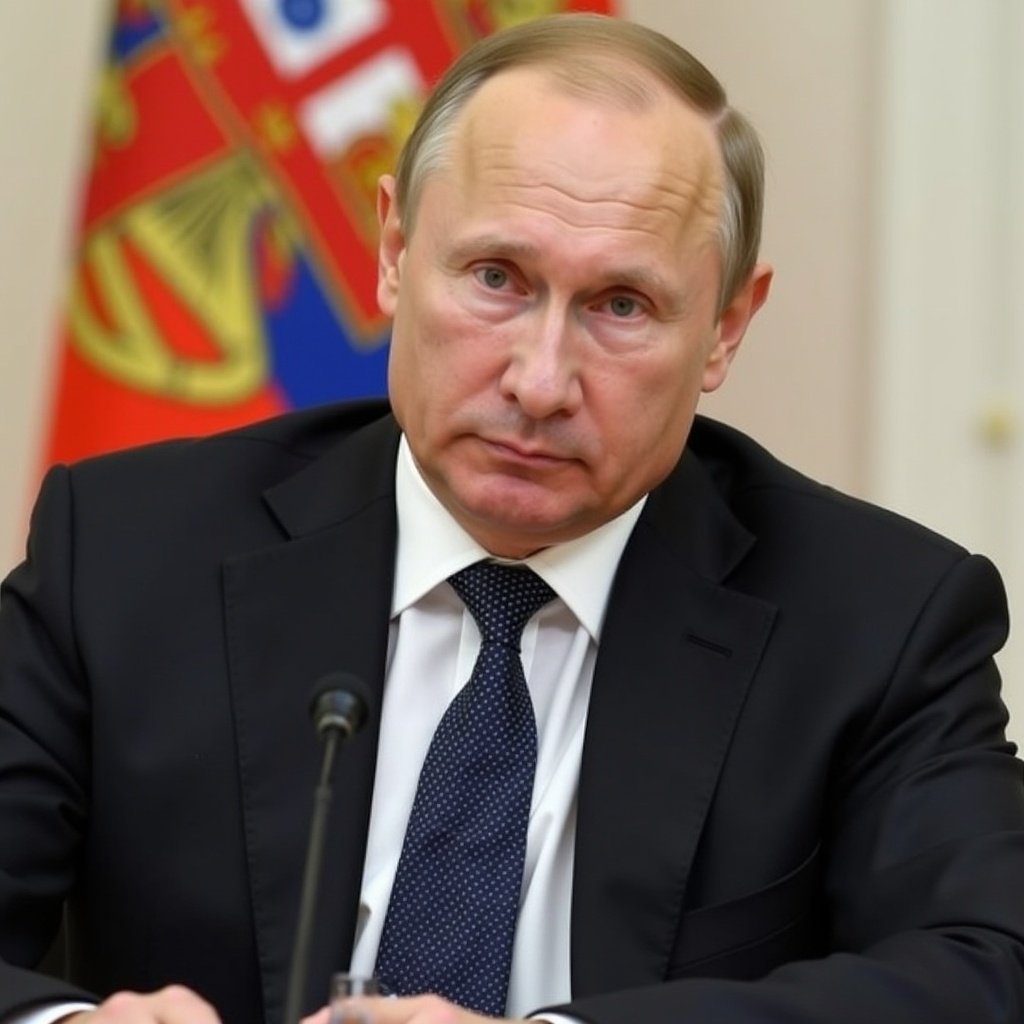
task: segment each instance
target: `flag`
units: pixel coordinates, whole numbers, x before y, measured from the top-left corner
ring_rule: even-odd
[[[375,185],[380,174],[390,170],[428,90],[459,51],[490,31],[540,15],[577,9],[611,13],[612,2],[565,0],[119,0],[113,5],[109,49],[100,80],[90,167],[63,327],[47,462],[64,461],[166,437],[203,434],[331,399],[384,394],[388,329],[376,306]]]

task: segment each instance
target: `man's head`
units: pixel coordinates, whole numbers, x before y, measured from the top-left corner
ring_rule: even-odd
[[[700,393],[720,386],[750,318],[766,296],[771,272],[756,265],[761,203],[761,151],[745,122],[727,108],[721,87],[697,61],[658,34],[612,19],[575,15],[535,22],[485,40],[456,63],[430,100],[399,164],[398,179],[382,179],[379,302],[394,321],[389,380],[392,404],[429,486],[463,527],[492,552],[516,557],[590,531],[623,511],[665,477],[680,456]]]

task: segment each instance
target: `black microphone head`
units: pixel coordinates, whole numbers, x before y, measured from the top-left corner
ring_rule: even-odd
[[[337,729],[341,734],[342,741],[349,739],[356,734],[365,722],[368,714],[369,690],[362,679],[349,672],[337,671],[328,674],[319,679],[313,688],[310,706],[310,711],[318,736],[322,738],[328,730]]]

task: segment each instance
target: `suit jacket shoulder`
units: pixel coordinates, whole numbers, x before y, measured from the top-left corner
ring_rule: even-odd
[[[688,442],[688,449],[699,462],[726,504],[741,522],[763,541],[782,540],[813,525],[846,539],[859,534],[877,540],[887,536],[891,542],[933,548],[939,557],[956,558],[966,553],[961,546],[920,524],[891,511],[844,493],[810,478],[780,460],[750,437],[725,424],[698,416]]]

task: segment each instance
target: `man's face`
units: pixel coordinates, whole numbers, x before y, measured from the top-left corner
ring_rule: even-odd
[[[759,298],[739,298],[719,321],[715,314],[720,273],[716,234],[722,195],[720,159],[711,127],[662,88],[648,110],[629,110],[607,101],[569,95],[539,69],[516,69],[487,81],[462,112],[447,165],[429,176],[423,188],[410,238],[402,230],[390,178],[382,181],[379,304],[394,319],[389,379],[391,402],[425,480],[454,518],[490,552],[514,558],[581,535],[621,513],[665,477],[681,454],[701,391],[717,388]]]

